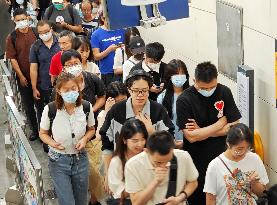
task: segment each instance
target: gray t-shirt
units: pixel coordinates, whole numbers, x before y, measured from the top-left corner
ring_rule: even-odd
[[[73,20],[70,14],[70,11],[69,6],[71,6],[72,5],[68,5],[64,10],[59,10],[55,9],[51,4],[51,6],[47,8],[44,15],[44,19],[47,20],[48,20],[53,23],[53,28],[55,32],[59,33],[64,30],[65,30],[61,25],[60,27],[59,22],[63,21],[71,25],[80,25],[82,24],[82,20],[79,15],[77,10],[75,8],[71,8],[73,9]],[[53,11],[49,16],[49,11],[51,10]]]

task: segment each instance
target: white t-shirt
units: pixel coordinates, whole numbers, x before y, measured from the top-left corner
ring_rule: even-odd
[[[149,159],[147,152],[143,152],[128,160],[125,166],[125,182],[126,192],[131,193],[136,193],[145,189],[153,180],[155,175],[154,171],[155,171],[153,166]],[[191,182],[197,180],[198,176],[198,172],[193,162],[191,157],[188,152],[181,150],[174,149],[174,154],[177,159],[177,182],[176,193],[179,193],[184,190],[184,186],[185,186],[187,182]],[[160,203],[165,199],[168,187],[169,176],[156,188],[152,198],[148,201],[147,205],[151,205],[155,204]]]
[[[86,71],[97,75],[97,77],[98,75],[100,79],[101,77],[101,73],[99,69],[98,65],[97,65],[93,62],[87,62],[87,67]]]
[[[205,183],[204,188],[204,192],[216,195],[216,204],[219,205],[255,205],[256,203],[254,199],[248,194],[243,190],[247,190],[250,194],[250,183],[248,179],[249,177],[249,173],[253,171],[257,172],[260,178],[260,183],[266,185],[269,181],[265,168],[262,161],[256,153],[248,152],[244,158],[238,162],[232,161],[227,158],[222,153],[220,156],[232,172],[236,169],[242,170],[236,175],[238,179],[234,179],[231,174],[218,157],[211,161],[207,169]],[[237,180],[241,183],[238,185]]]
[[[56,115],[52,125],[52,132],[53,138],[56,142],[61,143],[61,145],[65,147],[65,149],[61,150],[50,147],[52,149],[56,152],[64,154],[76,154],[79,152],[75,148],[75,144],[85,135],[86,131],[86,126],[91,127],[95,125],[94,115],[93,110],[90,104],[90,112],[88,116],[88,120],[86,122],[86,116],[83,110],[83,105],[75,108],[75,112],[71,115],[68,114],[65,109],[61,110],[57,109]],[[47,104],[44,108],[41,119],[40,127],[45,130],[50,130],[50,120],[48,116],[49,108]],[[74,133],[75,137],[72,137],[72,133]]]
[[[114,62],[113,68],[114,70],[120,68],[124,67],[123,66],[123,64],[127,59],[127,55],[125,51],[125,47],[119,47],[121,48],[117,48],[115,51]]]
[[[136,64],[140,62],[140,60],[135,59],[134,56],[131,56],[128,60],[124,62],[123,67],[123,81],[124,83],[131,70]]]
[[[113,194],[113,196],[116,200],[117,199],[121,197],[121,193],[125,190],[125,184],[123,174],[123,170],[122,163],[119,157],[118,156],[114,156],[116,157],[113,157],[109,165],[108,174],[108,181],[109,187]]]

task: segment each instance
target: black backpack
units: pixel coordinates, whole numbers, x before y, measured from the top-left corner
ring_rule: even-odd
[[[74,20],[73,7],[70,3],[68,6],[68,10],[73,23],[74,23]],[[49,10],[47,14],[46,19],[49,20],[54,10],[54,7],[55,6],[51,5],[49,6]]]
[[[51,103],[47,103],[49,104],[47,105],[49,109],[48,113],[48,117],[50,121],[49,135],[53,138],[52,133],[52,128],[53,122],[56,116],[57,110],[55,103],[56,102],[49,102]],[[90,103],[88,101],[84,100],[82,100],[83,110],[84,114],[85,112],[86,117],[86,121],[88,121],[88,117],[90,112]],[[49,146],[47,144],[43,143],[43,148],[46,153],[48,153],[49,149]]]

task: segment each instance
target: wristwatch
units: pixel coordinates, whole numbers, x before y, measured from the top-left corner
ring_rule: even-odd
[[[179,194],[179,195],[183,193],[185,196],[186,197],[182,200],[184,201],[188,198],[188,194],[184,191],[181,191]]]

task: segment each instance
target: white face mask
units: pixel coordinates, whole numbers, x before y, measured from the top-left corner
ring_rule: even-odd
[[[71,66],[66,68],[65,69],[66,72],[71,74],[75,76],[76,77],[78,77],[82,72],[82,65],[78,64],[78,65]]]
[[[15,29],[24,29],[28,27],[28,20],[26,19],[27,20],[23,20],[16,22],[16,25]]]
[[[148,63],[147,66],[151,69],[155,71],[159,70],[161,62],[157,63]]]
[[[39,38],[40,37],[42,41],[46,42],[51,39],[52,35],[52,32],[50,31],[44,34],[39,34]]]
[[[16,3],[20,5],[24,3],[24,0],[16,0]]]

